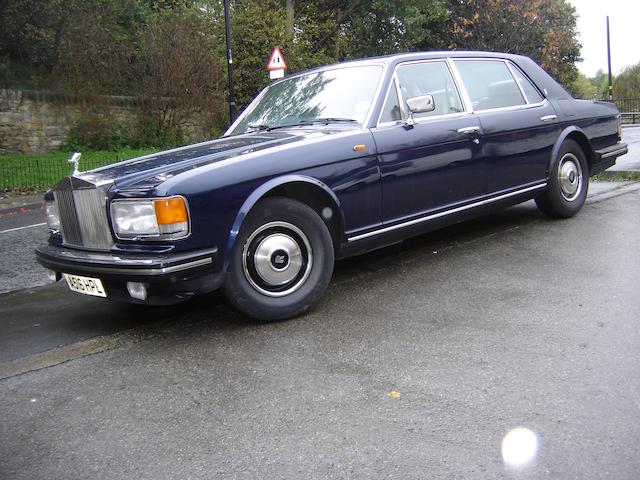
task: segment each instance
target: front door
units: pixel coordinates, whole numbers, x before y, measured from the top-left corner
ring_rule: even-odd
[[[379,156],[382,181],[382,203],[383,223],[388,224],[458,205],[483,197],[486,192],[485,168],[482,157],[480,124],[476,116],[466,112],[446,61],[438,60],[405,63],[398,66],[386,99],[377,128],[372,130]],[[408,125],[406,121],[409,116],[406,99],[427,94],[433,96],[435,107],[433,111],[414,114],[414,125]]]

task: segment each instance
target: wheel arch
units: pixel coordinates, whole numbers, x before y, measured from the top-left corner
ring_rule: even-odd
[[[343,240],[344,222],[339,200],[335,194],[326,184],[315,178],[302,175],[289,175],[272,179],[263,184],[252,192],[247,198],[238,211],[230,230],[224,258],[224,271],[226,271],[239,232],[245,219],[254,207],[264,198],[275,196],[280,196],[299,201],[309,206],[323,219],[328,228],[332,238],[335,251],[337,252]],[[331,216],[324,215],[322,210],[328,206],[331,210]]]
[[[591,144],[587,136],[582,129],[576,126],[569,126],[562,131],[555,144],[552,150],[552,153],[547,168],[547,177],[551,170],[554,162],[558,157],[558,155],[563,143],[568,139],[574,140],[580,146],[586,157],[589,172],[591,172],[594,159],[594,152]]]

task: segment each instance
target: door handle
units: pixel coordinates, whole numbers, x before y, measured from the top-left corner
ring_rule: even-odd
[[[458,129],[457,130],[458,133],[463,134],[470,135],[479,133],[480,129],[480,127],[476,126],[469,126],[471,127],[466,127]]]
[[[553,115],[548,115],[540,117],[540,120],[544,122],[548,121],[552,121],[557,119],[557,116],[552,114]]]

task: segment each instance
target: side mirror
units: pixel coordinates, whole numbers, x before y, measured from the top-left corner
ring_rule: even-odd
[[[405,101],[409,109],[409,117],[406,121],[406,125],[414,125],[415,123],[413,116],[414,114],[419,113],[431,112],[431,111],[435,110],[435,102],[431,94],[427,94],[425,95],[417,96],[409,98]]]
[[[408,98],[406,101],[409,110],[412,114],[430,112],[435,110],[435,102],[432,95],[429,94],[425,95]]]

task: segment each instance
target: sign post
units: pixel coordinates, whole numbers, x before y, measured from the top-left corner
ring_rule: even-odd
[[[233,73],[233,62],[231,44],[230,19],[229,12],[229,0],[224,0],[225,33],[226,35],[227,59],[228,65],[228,77],[229,99],[229,109],[230,123],[234,123],[236,112],[236,104],[234,88]]]
[[[267,69],[269,72],[271,79],[276,79],[283,78],[285,69],[287,69],[287,66],[283,57],[278,47],[276,46],[273,51],[267,65]]]

